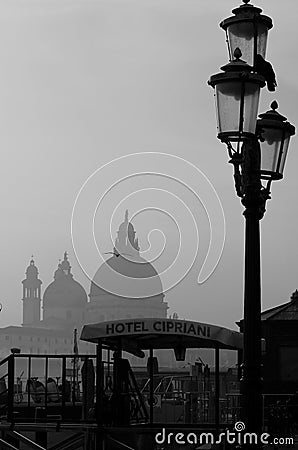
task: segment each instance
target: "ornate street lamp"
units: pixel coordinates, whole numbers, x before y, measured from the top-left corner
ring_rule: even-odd
[[[285,117],[276,111],[278,106],[276,102],[271,103],[271,109],[257,118],[260,89],[267,83],[268,90],[274,90],[276,85],[274,72],[270,64],[264,60],[266,50],[267,34],[272,25],[271,19],[260,14],[262,10],[247,4],[249,0],[243,0],[245,4],[233,10],[234,16],[223,21],[220,25],[226,32],[230,59],[230,63],[221,68],[223,72],[210,77],[209,83],[215,91],[218,138],[227,145],[230,161],[234,167],[234,176],[236,191],[245,208],[245,262],[244,285],[243,358],[241,383],[242,403],[242,418],[248,431],[262,433],[262,416],[261,337],[261,294],[260,265],[260,236],[259,223],[265,212],[266,201],[270,198],[271,182],[282,178],[290,137],[295,134],[295,127],[288,123]],[[262,179],[267,182],[266,186],[262,186]]]

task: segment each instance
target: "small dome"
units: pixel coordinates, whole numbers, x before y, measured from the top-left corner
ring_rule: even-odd
[[[120,253],[124,253],[128,251],[133,254],[136,255],[139,250],[138,239],[135,238],[136,233],[132,224],[128,219],[128,210],[126,210],[125,215],[124,221],[120,224],[115,243],[115,248],[116,252]]]
[[[39,287],[42,283],[42,282],[38,277],[38,270],[36,266],[32,255],[32,258],[29,265],[26,270],[26,277],[22,282],[23,286],[26,288],[34,288],[32,289]]]
[[[33,259],[31,259],[30,264],[27,268],[26,270],[26,274],[28,278],[37,278],[38,274],[38,270]]]
[[[44,293],[43,299],[44,307],[45,308],[53,306],[70,307],[84,307],[87,302],[87,295],[84,289],[81,284],[76,281],[72,278],[70,279],[65,276],[58,279],[49,284]]]
[[[82,285],[73,279],[73,276],[70,272],[70,265],[67,259],[66,252],[64,256],[64,261],[58,265],[58,269],[54,272],[54,280],[45,290],[43,298],[44,308],[59,306],[60,307],[69,307],[67,308],[76,307],[85,307],[87,300],[87,295]],[[68,268],[63,270],[63,263],[68,262]]]
[[[63,276],[64,274],[64,273],[61,267],[61,264],[59,264],[57,269],[54,273],[54,279],[56,280]]]
[[[64,258],[62,262],[59,264],[60,268],[64,271],[66,271],[70,273],[71,266],[68,260],[68,256],[66,251],[64,254]]]

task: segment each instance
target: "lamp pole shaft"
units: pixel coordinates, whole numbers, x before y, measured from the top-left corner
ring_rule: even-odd
[[[258,433],[258,438],[262,430],[262,385],[261,362],[261,275],[260,252],[260,221],[265,211],[265,202],[268,197],[263,196],[259,173],[260,165],[260,147],[256,138],[243,143],[243,153],[244,161],[242,169],[244,188],[244,194],[242,202],[245,207],[244,215],[245,217],[245,262],[244,285],[244,299],[243,360],[241,385],[241,389],[243,397],[243,420],[246,426],[246,430],[251,432]]]
[[[245,274],[244,297],[244,341],[243,364],[242,387],[244,414],[244,422],[248,431],[260,433],[262,429],[262,389],[261,366],[261,291],[260,268],[260,240],[259,217],[251,211],[246,210],[245,215],[246,228],[245,237]]]

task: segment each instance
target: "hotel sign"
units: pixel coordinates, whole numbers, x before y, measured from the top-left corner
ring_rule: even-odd
[[[211,329],[208,325],[199,323],[179,320],[161,319],[147,319],[143,320],[132,320],[112,322],[107,322],[105,326],[105,336],[113,336],[150,333],[157,334],[178,334],[200,337],[210,338],[211,334]]]
[[[192,321],[175,319],[157,318],[137,318],[135,319],[127,319],[89,324],[84,326],[82,331],[81,338],[83,340],[96,343],[100,340],[109,343],[121,337],[122,343],[129,341],[139,345],[139,347],[145,349],[154,342],[155,348],[169,348],[163,346],[169,344],[169,342],[176,343],[184,342],[189,348],[202,345],[205,340],[207,346],[212,347],[211,342],[214,341],[214,346],[221,348],[241,349],[243,345],[242,338],[242,334],[236,331],[214,325]]]

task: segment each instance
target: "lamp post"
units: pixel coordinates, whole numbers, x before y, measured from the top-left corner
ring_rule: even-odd
[[[222,72],[210,77],[209,83],[215,91],[218,138],[227,145],[230,161],[234,168],[234,178],[236,191],[244,206],[245,226],[244,313],[244,345],[241,383],[242,403],[242,417],[247,431],[262,433],[262,387],[261,364],[261,297],[260,236],[259,223],[265,212],[266,201],[270,198],[271,182],[282,178],[290,137],[295,134],[295,128],[277,111],[278,105],[274,100],[271,104],[271,109],[257,118],[260,90],[267,84],[269,90],[268,79],[274,73],[270,64],[265,61],[267,37],[268,31],[272,26],[272,19],[261,14],[262,10],[248,4],[249,0],[243,0],[244,4],[233,10],[234,16],[224,20],[220,25],[226,32],[230,62],[221,68]],[[264,65],[257,65],[258,58],[263,58]],[[270,68],[268,76],[268,64]]]

